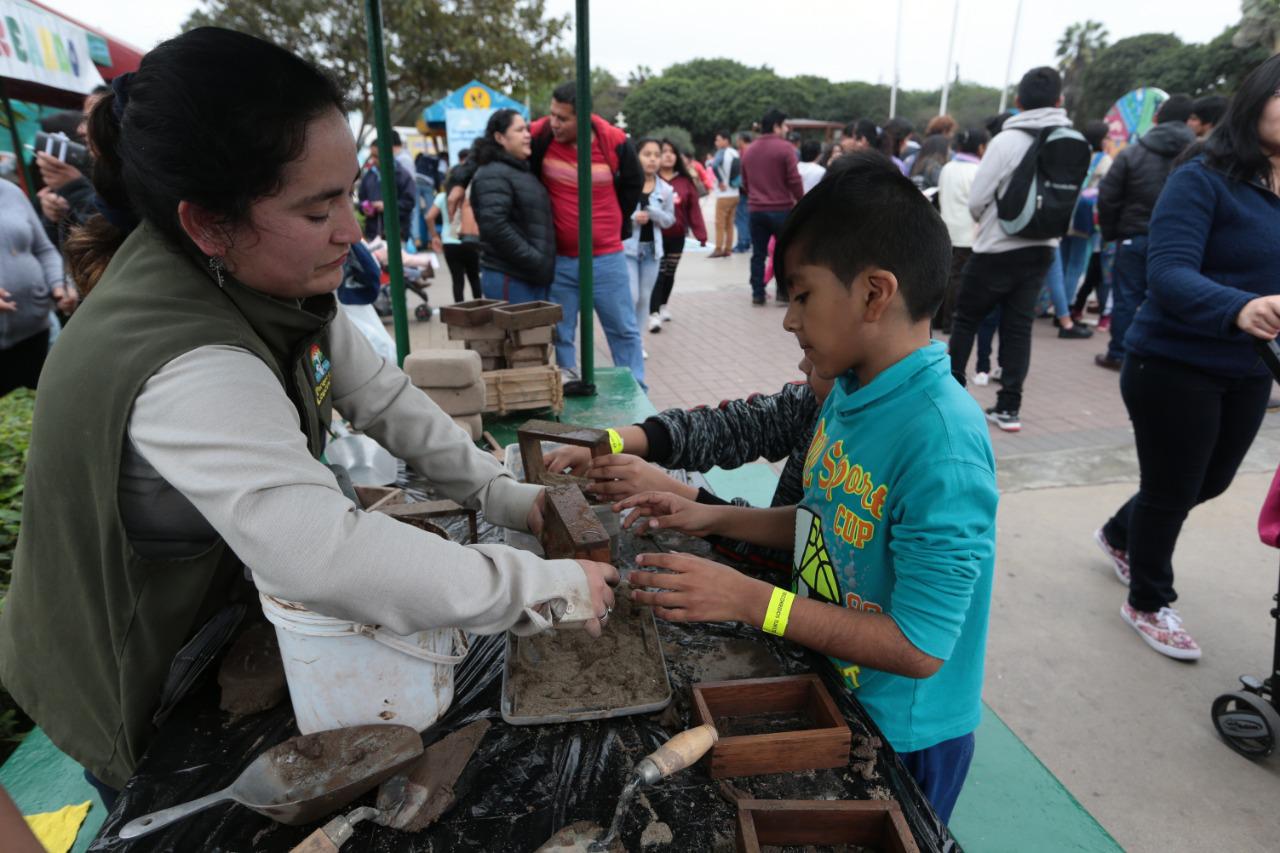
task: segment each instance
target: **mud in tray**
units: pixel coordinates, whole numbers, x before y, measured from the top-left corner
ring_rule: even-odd
[[[502,719],[515,726],[592,720],[660,711],[671,702],[672,691],[652,609],[632,603],[624,583],[616,591],[616,605],[603,636],[593,639],[582,628],[561,628],[528,638],[507,634],[501,701]]]

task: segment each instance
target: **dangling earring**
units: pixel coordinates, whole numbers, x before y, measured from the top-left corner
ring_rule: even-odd
[[[209,270],[214,276],[220,289],[224,287],[224,273],[226,269],[224,259],[219,256],[214,256],[209,258],[208,263]]]

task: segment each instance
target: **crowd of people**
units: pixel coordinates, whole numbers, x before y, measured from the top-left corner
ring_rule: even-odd
[[[558,86],[543,119],[498,109],[467,156],[440,181],[395,145],[396,217],[407,249],[443,252],[455,295],[560,303],[554,350],[569,393],[583,389],[575,372],[581,215],[589,215],[595,304],[613,360],[645,387],[644,331],[661,333],[687,239],[710,242],[698,200],[714,200],[714,259],[749,249],[751,304],[766,305],[769,278],[808,383],[697,412],[670,411],[615,431],[622,450],[598,459],[570,448],[549,456],[548,467],[585,474],[635,529],[670,528],[709,538],[749,565],[786,572],[779,584],[715,561],[681,554],[644,554],[630,579],[633,598],[680,622],[739,620],[823,653],[884,733],[939,814],[948,818],[969,767],[978,722],[995,551],[996,476],[989,427],[1017,432],[1041,294],[1063,339],[1088,339],[1086,297],[1092,292],[1113,339],[1098,365],[1118,369],[1142,469],[1139,490],[1095,534],[1128,592],[1120,613],[1149,646],[1172,658],[1197,659],[1201,650],[1174,610],[1172,552],[1188,510],[1226,490],[1262,421],[1272,383],[1251,342],[1280,334],[1280,55],[1253,70],[1230,100],[1168,97],[1152,129],[1121,151],[1105,124],[1071,128],[1057,70],[1035,67],[1019,81],[1014,112],[969,129],[939,115],[917,139],[909,122],[854,120],[832,146],[791,136],[784,111],[770,108],[751,131],[719,133],[705,164],[669,138],[637,138],[592,115],[589,152],[579,152],[575,84]],[[426,476],[445,495],[482,510],[493,524],[538,533],[545,499],[540,487],[516,482],[368,342],[335,301],[360,247],[384,237],[388,215],[376,153],[360,170],[339,86],[317,68],[273,44],[223,29],[199,28],[162,44],[84,105],[92,174],[41,154],[40,216],[15,185],[0,184],[0,237],[11,252],[0,264],[0,375],[9,386],[40,383],[13,584],[0,621],[0,676],[11,694],[110,799],[131,775],[192,662],[188,643],[246,597],[246,566],[258,590],[321,612],[406,633],[445,626],[483,633],[581,623],[595,636],[607,627],[618,570],[591,560],[548,560],[504,547],[454,545],[378,514],[355,513],[321,458],[334,409]],[[648,460],[690,469],[742,464],[761,456],[787,461],[771,508],[749,508],[666,479]],[[578,209],[578,156],[590,157],[591,211]],[[963,386],[1001,382],[995,405],[984,413]],[[85,299],[50,349],[51,314],[73,308]],[[292,94],[283,104],[258,84],[265,78]]]

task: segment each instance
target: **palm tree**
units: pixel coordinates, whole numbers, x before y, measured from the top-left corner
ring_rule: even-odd
[[[1233,44],[1237,47],[1242,48],[1260,45],[1275,53],[1280,53],[1280,0],[1242,0],[1242,19],[1236,34],[1233,39]]]
[[[1056,52],[1058,67],[1063,76],[1064,100],[1069,111],[1080,101],[1083,71],[1107,46],[1109,33],[1103,24],[1092,19],[1070,25],[1059,40]],[[1280,0],[1258,0],[1258,2],[1280,2]]]

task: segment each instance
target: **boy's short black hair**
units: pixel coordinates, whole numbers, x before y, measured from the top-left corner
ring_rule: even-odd
[[[1110,126],[1106,121],[1100,120],[1093,120],[1087,122],[1082,132],[1086,140],[1095,152],[1102,151],[1103,144],[1108,136],[1110,131]]]
[[[1228,104],[1228,99],[1220,95],[1209,95],[1194,100],[1191,114],[1197,118],[1203,123],[1216,126],[1221,120],[1226,111]]]
[[[576,107],[576,101],[577,89],[576,80],[570,80],[559,85],[553,90],[552,97],[554,101]]]
[[[1157,123],[1166,123],[1174,121],[1185,121],[1192,116],[1194,101],[1188,94],[1173,94],[1161,104],[1156,116]]]
[[[715,138],[723,138],[728,141],[732,141],[732,137],[730,131],[724,129],[715,131]]]
[[[799,159],[802,162],[812,162],[816,161],[822,152],[822,144],[817,140],[804,140],[800,146]]]
[[[786,252],[795,247],[802,262],[828,267],[847,287],[868,267],[876,266],[894,273],[912,322],[931,317],[941,305],[950,271],[951,247],[948,231],[936,209],[890,159],[877,151],[861,151],[838,158],[822,180],[800,200],[786,221],[775,245],[774,268],[779,281],[786,281]]]
[[[1030,70],[1022,77],[1017,90],[1017,98],[1021,109],[1029,110],[1056,106],[1062,94],[1062,79],[1058,71],[1052,67],[1042,66]]]

